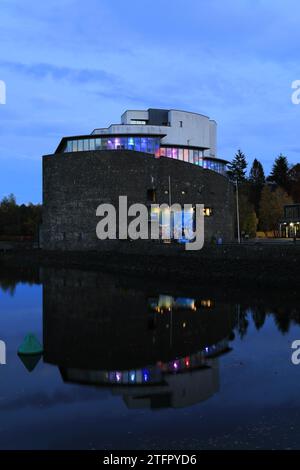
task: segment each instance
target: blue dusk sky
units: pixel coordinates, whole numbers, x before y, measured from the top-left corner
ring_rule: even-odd
[[[5,81],[7,89],[7,104],[0,106],[0,198],[11,192],[15,193],[18,202],[40,202],[42,198],[41,155],[53,152],[62,136],[90,133],[94,128],[118,122],[123,110],[153,107],[182,109],[206,114],[218,122],[218,155],[230,161],[239,147],[245,152],[250,163],[256,157],[262,161],[268,174],[275,157],[281,152],[287,155],[290,163],[300,162],[300,107],[291,103],[291,82],[300,78],[300,4],[298,0],[55,0],[41,2],[34,0],[0,0],[0,80]]]

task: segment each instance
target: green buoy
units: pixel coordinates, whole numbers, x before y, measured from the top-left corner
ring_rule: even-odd
[[[20,353],[19,358],[27,370],[28,372],[32,372],[35,368],[39,362],[42,356],[42,354],[22,355]]]
[[[39,355],[43,353],[43,348],[41,344],[34,334],[31,333],[26,335],[23,341],[18,350],[18,355]]]

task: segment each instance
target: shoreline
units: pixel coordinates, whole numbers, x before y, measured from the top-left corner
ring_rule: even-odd
[[[25,268],[34,267],[65,268],[108,272],[108,273],[132,276],[179,283],[189,283],[189,282],[220,285],[237,288],[241,287],[262,288],[288,288],[292,290],[298,289],[300,277],[300,245],[286,244],[271,245],[253,244],[208,246],[197,252],[188,252],[170,247],[160,247],[154,251],[150,252],[138,247],[129,251],[127,246],[124,251],[83,251],[79,252],[71,251],[48,251],[37,249],[19,249],[4,251],[0,251],[0,267]]]

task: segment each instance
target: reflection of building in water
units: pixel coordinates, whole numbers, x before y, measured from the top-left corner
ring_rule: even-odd
[[[197,301],[198,307],[196,305],[196,299],[192,298],[184,297],[175,297],[168,295],[159,295],[158,297],[149,299],[148,303],[151,310],[160,313],[164,313],[165,311],[178,310],[180,309],[185,310],[191,310],[195,311],[200,308],[213,308],[213,301],[210,299],[202,299],[199,301]]]
[[[171,407],[177,408],[191,405],[206,400],[219,390],[219,368],[217,356],[230,351],[227,340],[223,340],[216,345],[209,346],[202,351],[186,357],[173,360],[167,363],[158,362],[155,366],[149,366],[142,369],[121,371],[97,371],[77,369],[61,369],[62,376],[65,381],[99,386],[104,385],[110,386],[113,395],[122,395],[124,401],[129,408],[139,408],[148,407],[152,408]]]
[[[230,307],[205,300],[205,306],[202,299],[179,296],[164,296],[152,290],[151,295],[141,287],[129,287],[112,277],[101,274],[72,271],[52,273],[49,271],[44,274],[44,360],[59,367],[64,379],[68,381],[108,386],[122,394],[127,404],[142,403],[141,396],[153,407],[168,395],[171,407],[200,401],[218,390],[218,369],[216,356],[228,350],[227,340],[234,327],[234,313]],[[162,308],[159,315],[157,307]]]

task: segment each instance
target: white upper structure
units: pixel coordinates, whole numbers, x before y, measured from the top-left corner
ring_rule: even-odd
[[[120,124],[113,124],[106,128],[95,129],[90,135],[67,137],[63,138],[55,153],[66,152],[107,150],[128,150],[137,151],[153,155],[157,158],[164,157],[176,159],[224,174],[226,173],[226,161],[217,157],[216,132],[216,122],[204,115],[185,111],[148,108],[148,110],[128,110],[123,113]]]
[[[217,125],[215,121],[210,119],[204,115],[185,111],[156,109],[151,109],[147,110],[126,110],[121,117],[121,124],[114,124],[107,128],[95,129],[92,134],[135,135],[163,135],[160,142],[162,146],[170,147],[177,146],[188,148],[197,148],[204,151],[206,156],[216,157],[216,129]]]

